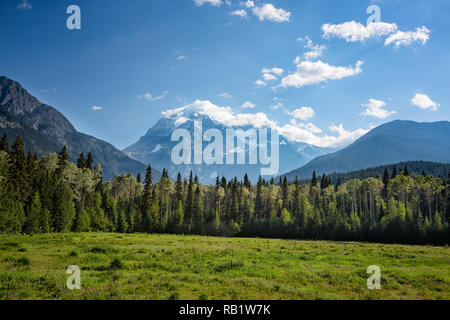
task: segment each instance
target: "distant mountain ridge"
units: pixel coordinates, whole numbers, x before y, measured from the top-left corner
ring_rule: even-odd
[[[300,168],[292,171],[286,174],[288,178],[292,179],[296,177],[301,178],[310,178],[314,170],[317,174],[344,173],[387,164],[411,161],[427,161],[443,163],[450,163],[450,122],[444,121],[429,123],[420,123],[412,121],[406,121],[398,120],[378,126],[352,144],[344,149],[317,158]]]
[[[68,120],[56,109],[41,102],[30,94],[17,82],[1,75],[0,80],[0,136],[7,132],[9,144],[13,143],[18,134],[23,135],[27,148],[41,156],[54,152],[59,152],[63,145],[67,146],[70,160],[75,162],[81,152],[87,153],[91,151],[95,163],[102,164],[104,179],[111,179],[115,174],[132,173],[145,173],[145,165],[130,158],[110,144],[97,138],[78,132]]]
[[[194,129],[194,120],[202,121],[203,133],[209,129],[218,129],[225,138],[226,134],[226,129],[231,128],[212,120],[209,116],[198,112],[195,108],[185,110],[180,114],[171,114],[160,119],[139,141],[123,150],[126,154],[132,158],[145,163],[150,163],[156,168],[160,170],[164,168],[168,169],[170,175],[175,178],[179,171],[184,177],[188,177],[191,170],[204,183],[214,183],[218,175],[220,177],[225,176],[228,180],[237,177],[241,179],[247,173],[250,180],[256,182],[261,172],[261,164],[255,165],[248,164],[248,142],[246,153],[247,161],[245,165],[208,165],[204,164],[198,165],[193,164],[187,165],[183,164],[179,165],[174,165],[171,159],[172,148],[180,142],[175,142],[171,141],[171,136],[173,131],[178,128],[185,129],[193,135]],[[280,135],[280,161],[279,165],[280,169],[280,174],[285,173],[319,156],[334,151],[330,148],[322,148],[303,143],[294,143],[289,141]],[[233,129],[241,129],[245,130],[254,128],[250,126],[243,126],[241,127],[230,127]],[[269,145],[268,147],[269,153],[271,149],[270,139],[268,139]],[[204,148],[210,143],[203,143]]]

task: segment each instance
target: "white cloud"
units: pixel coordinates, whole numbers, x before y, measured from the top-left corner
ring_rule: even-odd
[[[277,77],[270,73],[264,73],[263,75],[263,79],[266,81],[278,80],[277,79]]]
[[[429,39],[429,35],[430,31],[424,26],[421,28],[417,28],[416,31],[409,31],[407,32],[399,31],[389,36],[385,41],[385,46],[392,44],[397,48],[401,46],[408,46],[415,42],[421,42],[424,46]]]
[[[282,75],[284,72],[284,70],[280,68],[274,67],[276,68],[264,68],[262,71],[263,75],[265,73],[271,73],[278,76]]]
[[[242,18],[247,17],[247,13],[246,11],[241,9],[242,10],[236,10],[232,12],[230,12],[230,15],[235,16],[241,17]]]
[[[306,130],[310,132],[315,134],[319,134],[323,133],[323,130],[317,127],[317,126],[312,123],[298,123],[297,124],[296,119],[291,119],[291,124],[298,127]]]
[[[255,84],[258,86],[266,86],[266,83],[263,81],[259,79],[255,81]]]
[[[222,93],[220,93],[219,92],[218,97],[227,98],[227,99],[232,97],[231,94],[230,94],[226,92]]]
[[[318,84],[330,80],[336,80],[356,75],[362,72],[361,66],[364,62],[358,61],[354,67],[350,66],[346,67],[338,66],[340,67],[333,66],[319,60],[317,61],[302,61],[297,64],[297,70],[282,79],[281,82],[280,87],[294,87],[299,88],[308,85]]]
[[[292,112],[288,112],[290,115],[297,119],[305,121],[306,120],[313,118],[315,115],[315,113],[313,109],[312,108],[303,106],[303,107],[300,108],[295,110]]]
[[[30,10],[32,9],[32,5],[26,0],[23,1],[23,2],[16,7],[16,9],[23,10]]]
[[[333,125],[329,127],[329,131],[336,134],[332,135],[323,134],[322,130],[311,123],[306,124],[300,123],[296,123],[294,119],[291,123],[280,127],[277,122],[270,120],[266,114],[261,112],[252,114],[250,113],[236,113],[229,107],[220,107],[208,101],[198,100],[179,109],[168,110],[162,113],[164,117],[173,119],[179,124],[189,121],[191,116],[196,114],[208,116],[214,121],[228,127],[240,127],[251,126],[257,128],[267,127],[277,131],[290,141],[303,142],[322,147],[341,147],[351,143],[369,131],[364,129],[358,129],[354,131],[346,131],[342,125],[337,126]]]
[[[164,99],[167,96],[168,92],[169,91],[165,91],[159,96],[154,97],[152,94],[148,93],[143,94],[138,96],[139,99],[144,99],[150,101],[155,101]]]
[[[355,42],[360,41],[362,42],[370,38],[383,36],[391,34],[397,31],[398,26],[394,23],[387,23],[381,22],[371,23],[365,27],[363,24],[353,21],[340,24],[324,24],[322,27],[323,37],[328,39],[333,36],[344,39],[348,42]]]
[[[256,107],[256,105],[249,101],[247,101],[240,107],[243,109],[252,109]]]
[[[102,107],[98,106],[92,106],[92,110],[95,111],[99,111],[103,109]]]
[[[244,2],[246,3],[242,2],[240,4],[241,6],[245,6],[245,7],[250,9],[255,7],[255,5],[253,1],[251,0],[247,0],[249,1]]]
[[[186,118],[190,115],[196,113],[200,115],[206,115],[216,122],[229,127],[235,127],[252,126],[256,128],[267,127],[272,128],[276,128],[276,122],[268,119],[267,115],[263,113],[245,114],[236,113],[229,107],[222,107],[215,105],[209,101],[204,101],[198,100],[190,104],[181,108],[166,111],[161,114],[167,118],[173,118],[178,120],[182,117]]]
[[[437,111],[439,104],[430,99],[426,94],[416,94],[411,100],[411,104],[425,110],[427,109],[431,109],[433,111]]]
[[[279,133],[287,138],[289,141],[302,142],[322,147],[343,147],[352,143],[365,134],[370,130],[361,129],[357,129],[354,131],[345,130],[342,124],[338,126],[333,125],[329,127],[330,132],[336,133],[338,135],[329,135],[327,134],[319,136],[318,134],[320,129],[312,124],[307,124],[305,125],[295,123],[288,124],[278,128]]]
[[[266,86],[267,83],[265,82],[272,81],[279,79],[277,77],[282,75],[284,72],[284,70],[280,68],[275,68],[277,67],[273,68],[266,68],[262,69],[262,76],[264,80],[264,81],[260,79],[255,81],[255,84],[258,86]]]
[[[208,3],[213,6],[220,7],[222,5],[222,1],[220,0],[194,0],[196,6],[202,6],[204,4]]]
[[[370,99],[368,103],[361,105],[367,108],[364,112],[361,113],[361,115],[375,117],[379,119],[383,119],[387,118],[392,115],[398,113],[395,111],[390,111],[383,109],[386,105],[386,104],[383,100]]]
[[[188,60],[188,57],[186,56],[180,55],[182,56],[178,56],[177,59],[177,60],[181,61],[184,60]]]
[[[261,7],[253,7],[252,10],[253,14],[258,17],[260,21],[264,21],[265,20],[275,22],[289,22],[290,20],[291,13],[284,10],[280,8],[280,9],[275,8],[274,5],[270,4],[266,4]]]
[[[310,50],[304,53],[304,58],[307,60],[313,60],[317,59],[322,56],[323,51],[326,50],[326,46],[322,45],[317,45],[313,44],[312,40],[309,39],[309,37],[304,37],[307,42],[305,46],[304,47]],[[300,60],[301,59],[297,56],[296,60],[297,64]],[[297,39],[301,41],[301,38]]]
[[[271,109],[274,110],[278,110],[283,108],[285,106],[281,103],[278,103],[274,105],[271,105]]]

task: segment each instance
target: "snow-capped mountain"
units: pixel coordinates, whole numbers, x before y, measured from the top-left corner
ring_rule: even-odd
[[[227,129],[241,129],[245,131],[253,128],[258,135],[260,129],[267,129],[268,135],[268,156],[271,152],[270,133],[271,121],[262,115],[254,114],[251,122],[243,114],[239,117],[230,117],[228,111],[223,108],[214,109],[209,105],[205,109],[205,102],[197,101],[186,107],[165,112],[160,120],[136,143],[123,150],[129,157],[144,163],[150,163],[152,167],[160,170],[166,168],[171,176],[175,178],[179,171],[183,177],[187,177],[191,170],[203,183],[214,183],[217,176],[229,179],[236,177],[242,178],[247,173],[251,181],[256,181],[261,173],[261,168],[265,167],[258,159],[257,164],[249,164],[250,153],[248,139],[246,145],[246,164],[226,164],[226,138]],[[172,133],[177,129],[184,129],[190,133],[191,147],[194,151],[194,123],[202,123],[202,135],[210,129],[216,129],[223,135],[224,164],[174,164],[171,155],[175,146],[179,145],[181,140],[172,141]],[[303,165],[315,158],[333,151],[333,149],[322,148],[303,143],[292,142],[280,135],[279,140],[279,170],[276,176],[286,173]],[[201,150],[205,149],[210,143],[215,141],[214,137],[210,142],[202,141]],[[194,163],[193,151],[191,157],[192,163]],[[260,141],[258,137],[258,152]]]

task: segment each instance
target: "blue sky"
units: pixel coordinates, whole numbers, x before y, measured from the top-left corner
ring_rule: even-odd
[[[138,140],[169,109],[180,108],[195,102],[208,112],[222,111],[228,116],[238,118],[246,113],[250,122],[265,119],[290,139],[325,146],[345,146],[374,126],[397,119],[421,121],[450,120],[448,78],[450,67],[450,3],[446,0],[398,0],[382,1],[346,0],[266,0],[249,2],[237,0],[178,0],[88,1],[2,0],[0,4],[0,74],[18,81],[41,101],[57,108],[81,131],[103,139],[122,149]],[[74,3],[81,8],[81,30],[68,30],[66,26],[66,8]],[[367,7],[377,5],[381,10],[381,21],[367,27]]]

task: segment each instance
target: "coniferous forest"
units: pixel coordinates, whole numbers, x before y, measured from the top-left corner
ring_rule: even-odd
[[[111,181],[103,181],[101,165],[95,165],[91,153],[81,153],[76,164],[69,161],[66,146],[57,154],[50,154],[40,159],[30,151],[26,152],[24,140],[19,136],[11,147],[4,136],[0,144],[0,233],[18,233],[29,234],[58,232],[84,232],[95,231],[129,233],[136,232],[279,238],[323,240],[334,240],[442,245],[450,243],[450,175],[439,177],[422,174],[410,174],[407,167],[394,167],[392,171],[385,169],[383,176],[332,184],[332,179],[326,175],[318,176],[314,173],[310,181],[288,183],[287,178],[268,181],[260,178],[256,185],[252,185],[247,175],[229,181],[217,178],[216,185],[207,186],[200,183],[198,178],[192,175],[184,180],[180,173],[175,181],[170,180],[168,172],[164,169],[161,177],[153,177],[150,165],[145,176],[122,175],[114,177]]]

